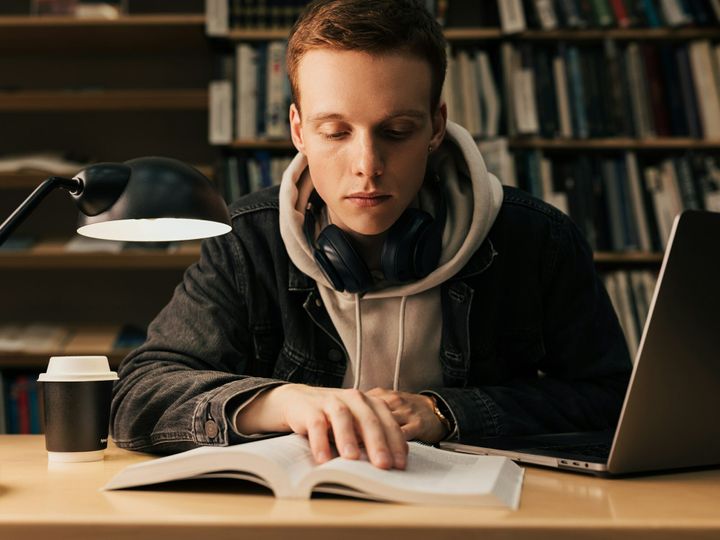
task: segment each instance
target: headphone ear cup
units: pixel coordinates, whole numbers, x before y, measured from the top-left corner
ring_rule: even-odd
[[[431,227],[433,219],[427,212],[414,208],[408,208],[389,229],[381,254],[381,263],[386,280],[393,282],[400,283],[423,277],[430,271],[425,271],[426,264],[417,265],[418,261],[424,262],[424,258],[420,256],[424,250],[422,245],[427,232]]]
[[[372,286],[372,277],[366,265],[344,232],[335,225],[329,225],[322,230],[316,241],[317,248],[313,251],[315,259],[336,290],[354,293],[367,291]]]

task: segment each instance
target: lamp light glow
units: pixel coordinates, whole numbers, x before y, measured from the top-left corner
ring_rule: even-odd
[[[207,220],[174,218],[161,218],[157,219],[133,219],[106,221],[81,226],[76,230],[79,234],[96,239],[121,241],[150,242],[193,240],[217,236],[230,232],[231,227],[226,224]]]

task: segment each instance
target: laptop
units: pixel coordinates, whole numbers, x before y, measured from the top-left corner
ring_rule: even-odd
[[[500,437],[439,443],[441,448],[466,453],[506,456],[518,462],[606,476],[630,474],[664,470],[720,465],[720,422],[717,417],[720,412],[720,213],[689,210],[677,216],[674,222],[635,360],[632,374],[616,429],[608,432],[568,433],[520,437]]]

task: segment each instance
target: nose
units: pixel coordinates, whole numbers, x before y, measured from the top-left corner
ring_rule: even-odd
[[[356,141],[355,156],[353,162],[353,175],[362,177],[373,178],[383,175],[384,170],[384,160],[382,150],[377,140],[371,135],[359,137]]]

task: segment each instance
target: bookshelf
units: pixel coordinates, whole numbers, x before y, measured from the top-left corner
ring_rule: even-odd
[[[504,21],[497,2],[450,1],[426,2],[443,22],[451,60],[445,85],[451,87],[447,100],[450,119],[467,127],[478,141],[490,169],[500,177],[562,208],[578,223],[593,247],[595,263],[605,282],[633,351],[647,310],[671,222],[667,216],[698,204],[720,211],[720,5],[709,0],[688,3],[675,0],[633,2],[614,0],[543,2],[528,0],[501,0],[526,16],[519,30],[507,30],[519,21]],[[229,2],[228,19],[212,27],[228,29],[211,37],[227,49],[253,48],[260,59],[265,58],[264,44],[288,39],[289,28],[253,10],[254,3]],[[240,191],[252,186],[252,163],[295,153],[290,139],[265,134],[260,120],[255,136],[238,136],[239,122],[233,138],[216,146],[228,158],[223,182],[238,182]],[[494,126],[487,120],[491,104],[477,93],[488,90],[478,82],[483,77],[479,50],[486,52],[501,111],[492,118],[498,123]],[[717,114],[708,109],[710,84],[698,58],[704,54],[696,44],[706,48],[716,65]],[[481,101],[482,116],[472,129],[466,111],[450,105],[469,98]],[[459,53],[465,51],[478,66],[476,75],[457,75]],[[511,90],[519,84],[518,72],[531,73],[533,88],[518,99]],[[471,92],[450,83],[453,77],[477,78]],[[541,5],[557,20],[554,27],[540,15]],[[565,87],[566,110],[560,110],[559,85]],[[550,92],[555,96],[554,110],[540,99]],[[528,118],[530,112],[537,117],[535,123],[518,122],[517,115]],[[555,120],[548,125],[543,109],[554,111]],[[510,114],[510,110],[527,105],[529,94],[535,105]],[[669,75],[668,63],[686,72]],[[538,54],[541,49],[548,51],[550,64]],[[718,195],[704,191],[712,184]],[[263,115],[262,107],[253,114]]]
[[[47,152],[60,153],[77,162],[123,161],[146,155],[163,155],[189,162],[212,179],[218,151],[207,142],[208,88],[215,54],[206,36],[201,1],[196,13],[126,15],[113,20],[83,19],[66,16],[0,16],[0,146],[3,157]],[[0,345],[5,338],[5,351],[0,346],[0,399],[6,399],[16,377],[41,371],[52,354],[74,354],[63,345],[41,351],[9,350],[3,328],[38,324],[71,328],[72,339],[91,343],[76,354],[106,354],[114,368],[131,349],[111,345],[123,326],[144,329],[169,299],[187,267],[200,257],[199,242],[181,244],[171,249],[125,249],[114,253],[68,251],[65,244],[73,236],[78,212],[67,193],[52,193],[12,236],[32,238],[29,248],[0,249],[0,293],[3,308],[0,318]],[[0,171],[0,222],[4,220],[17,205],[53,171]],[[97,326],[113,329],[97,342]]]

